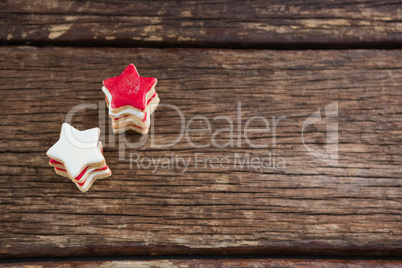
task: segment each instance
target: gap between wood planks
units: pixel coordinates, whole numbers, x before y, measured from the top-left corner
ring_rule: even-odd
[[[22,258],[0,259],[0,264],[17,263],[46,262],[88,262],[121,261],[141,261],[164,260],[229,260],[259,260],[263,259],[280,260],[303,260],[308,261],[317,260],[344,261],[352,260],[365,261],[373,261],[377,260],[388,261],[402,261],[402,257],[381,257],[355,256],[336,256],[338,257],[321,255],[296,255],[291,257],[286,255],[282,256],[278,255],[273,256],[269,255],[249,254],[238,254],[236,255],[202,255],[198,256],[186,255],[172,255],[150,256],[134,256],[130,257],[126,256],[98,257],[71,257],[49,258]]]
[[[244,49],[267,50],[338,50],[361,49],[400,49],[402,46],[402,42],[344,42],[340,43],[328,42],[313,42],[309,43],[305,42],[295,43],[277,43],[273,42],[265,43],[245,43],[229,42],[225,43],[219,42],[214,43],[208,42],[183,43],[179,42],[175,43],[155,42],[140,41],[133,44],[130,40],[117,43],[99,40],[87,41],[51,41],[45,40],[41,41],[33,40],[28,41],[24,40],[20,41],[0,41],[0,46],[29,46],[46,47],[50,46],[55,47],[83,47],[87,48],[96,47],[125,48],[156,48],[160,49],[181,48],[186,49],[193,48],[216,49]]]

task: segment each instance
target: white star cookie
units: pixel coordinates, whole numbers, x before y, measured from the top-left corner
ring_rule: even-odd
[[[93,182],[97,179],[105,178],[111,175],[111,171],[106,164],[102,151],[103,151],[102,145],[99,141],[100,129],[96,128],[80,131],[76,129],[67,123],[63,123],[59,140],[47,151],[47,155],[52,159],[48,163],[54,167],[57,174],[71,179],[82,192],[86,192],[91,186]]]

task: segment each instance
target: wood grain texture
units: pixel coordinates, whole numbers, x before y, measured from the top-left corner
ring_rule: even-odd
[[[366,0],[356,1],[339,0],[335,1],[299,0],[283,1],[279,0],[267,1],[229,1],[225,0],[215,1],[114,1],[34,0],[28,2],[5,0],[0,3],[0,42],[11,44],[23,43],[86,45],[129,46],[178,46],[257,47],[305,47],[322,44],[338,47],[354,45],[373,45],[377,44],[398,46],[402,44],[401,16],[402,8],[399,0],[387,0],[379,2]]]
[[[401,202],[402,148],[402,55],[400,50],[285,51],[247,50],[67,48],[3,47],[0,53],[0,91],[2,96],[0,122],[0,201],[0,256],[4,258],[19,257],[94,256],[174,254],[299,254],[397,256],[402,254],[402,206]],[[102,80],[120,73],[130,61],[136,65],[141,75],[158,77],[157,89],[162,103],[176,106],[183,112],[186,122],[195,115],[205,116],[211,123],[212,131],[229,127],[228,123],[212,120],[217,115],[228,116],[238,128],[238,102],[241,101],[241,127],[252,116],[274,117],[285,116],[276,126],[276,145],[273,146],[273,128],[270,132],[250,133],[251,141],[257,144],[269,144],[268,149],[254,149],[243,140],[241,146],[215,148],[211,142],[212,133],[192,133],[189,137],[195,144],[210,143],[208,148],[194,149],[184,137],[173,147],[161,149],[152,147],[150,134],[146,143],[138,148],[126,147],[125,160],[119,160],[119,139],[135,143],[142,137],[135,133],[115,136],[108,126],[111,122],[98,118],[107,117],[101,87]],[[56,175],[49,165],[45,152],[58,138],[61,125],[70,109],[79,104],[91,103],[99,108],[77,111],[72,124],[79,129],[101,126],[106,160],[114,175],[108,179],[96,181],[88,193],[83,194],[68,180]],[[332,167],[309,154],[302,142],[302,125],[309,116],[320,109],[324,118],[324,106],[338,100],[339,117],[309,126],[305,132],[305,143],[315,150],[324,151],[327,123],[337,122],[339,130],[339,166]],[[180,132],[180,116],[169,107],[159,107],[155,113],[153,134],[158,144],[176,139]],[[141,159],[176,156],[192,160],[185,173],[182,166],[172,166],[153,172],[153,168],[130,166],[129,154],[138,153]],[[271,152],[286,160],[285,168],[266,168],[240,167],[233,164],[236,154],[264,158]],[[194,160],[196,152],[204,157],[228,158],[232,162],[224,168],[196,166]],[[217,136],[217,142],[224,145],[230,137],[227,132]],[[257,119],[251,126],[261,130],[266,126]],[[192,129],[205,126],[195,120]]]
[[[236,260],[228,259],[218,260],[202,259],[182,260],[172,259],[170,260],[126,261],[101,261],[65,262],[46,262],[24,263],[19,263],[0,265],[3,267],[12,268],[10,267],[27,268],[48,268],[52,267],[69,268],[94,267],[113,268],[117,267],[119,268],[134,267],[138,268],[153,267],[161,267],[165,268],[176,267],[185,267],[204,268],[209,267],[234,268],[246,267],[259,268],[344,268],[376,268],[380,267],[385,268],[397,268],[402,266],[402,261],[366,260],[323,260],[319,259],[305,260],[296,259],[292,260],[287,259],[244,259]]]

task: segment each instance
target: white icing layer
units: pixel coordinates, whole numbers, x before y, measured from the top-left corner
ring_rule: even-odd
[[[51,158],[61,160],[63,163],[70,176],[74,178],[78,176],[80,172],[85,166],[103,161],[104,158],[98,147],[98,144],[100,129],[96,128],[80,131],[76,129],[67,123],[63,123],[59,140],[47,151],[47,155]]]
[[[143,118],[144,116],[144,112],[139,111],[133,108],[127,108],[119,112],[112,112],[112,110],[113,109],[109,108],[109,115],[110,115],[118,117],[124,114],[128,114],[126,113],[132,114],[140,118]],[[112,102],[112,96],[105,86],[104,87],[103,85],[102,90],[105,94],[108,100],[110,106]]]

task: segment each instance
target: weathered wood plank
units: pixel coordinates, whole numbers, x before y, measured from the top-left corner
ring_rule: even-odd
[[[123,49],[4,47],[0,52],[0,91],[2,96],[0,122],[0,201],[0,257],[26,257],[173,254],[310,254],[399,256],[402,252],[401,178],[402,172],[402,104],[402,54],[400,50],[287,51],[249,50]],[[106,117],[101,82],[105,78],[119,74],[129,62],[135,63],[142,75],[158,77],[157,89],[163,103],[177,106],[183,112],[186,123],[194,116],[205,116],[211,123],[211,133],[193,133],[188,137],[196,144],[210,143],[210,147],[201,149],[193,148],[184,136],[173,148],[154,148],[149,134],[146,143],[138,148],[126,147],[124,160],[119,159],[119,142],[124,135],[115,136],[108,127],[109,120],[98,120],[100,114]],[[103,134],[106,160],[113,173],[111,178],[96,182],[88,193],[82,195],[68,179],[55,175],[44,152],[58,139],[61,124],[74,106],[86,103],[98,105],[99,109],[80,110],[73,118],[73,125],[80,129],[101,126]],[[323,153],[327,134],[326,123],[337,122],[339,131],[339,161],[337,166],[331,166],[310,155],[302,141],[303,122],[320,108],[324,120],[324,107],[338,100],[338,116],[307,127],[304,134],[306,145]],[[242,132],[239,146],[236,132],[233,147],[217,148],[212,144],[212,133],[230,124],[213,118],[219,115],[226,116],[233,121],[235,130],[253,116],[268,117],[270,132],[248,133],[254,144],[268,144],[268,149],[256,149],[248,145]],[[180,116],[169,107],[159,107],[155,114],[153,134],[157,145],[174,140],[180,135]],[[283,157],[286,167],[269,166],[261,169],[248,165],[242,167],[235,164],[237,156],[242,160],[247,153],[259,160],[276,153],[276,161]],[[189,167],[171,165],[155,169],[146,160],[169,159],[190,159]],[[228,159],[229,163],[224,166],[195,164],[196,157]],[[136,154],[144,161],[142,166],[130,165],[130,154]],[[222,133],[215,138],[220,145],[230,141],[230,133]],[[124,137],[133,144],[141,138],[136,134],[128,134]],[[285,116],[276,126],[275,136],[271,119]],[[250,126],[261,129],[266,127],[260,119]],[[205,127],[205,122],[195,121],[191,128]],[[238,113],[243,117],[238,125]]]
[[[66,261],[62,262],[45,262],[25,263],[3,264],[2,267],[35,268],[62,267],[63,268],[98,267],[110,268],[115,267],[123,268],[128,267],[136,267],[140,268],[147,267],[162,267],[166,268],[175,267],[191,267],[198,268],[213,267],[230,268],[234,267],[273,268],[298,268],[300,267],[319,268],[375,268],[379,267],[386,268],[397,268],[402,266],[402,261],[367,260],[330,260],[314,259],[310,260],[292,259],[240,259],[236,260],[230,259],[215,260],[211,259],[196,259],[188,260],[173,259],[169,260],[140,260],[136,261],[132,260],[118,261],[94,261],[70,262]]]
[[[273,47],[306,47],[323,45],[337,47],[360,45],[372,46],[377,44],[399,46],[402,42],[401,18],[402,8],[400,1],[388,0],[379,2],[366,0],[358,1],[339,0],[335,1],[300,0],[284,1],[279,0],[269,1],[230,1],[224,0],[208,2],[180,1],[114,1],[34,0],[28,2],[5,0],[0,5],[0,42],[11,44],[32,43],[59,43],[77,45],[138,46],[148,45],[159,46],[199,46],[238,47],[247,46],[268,48]]]

